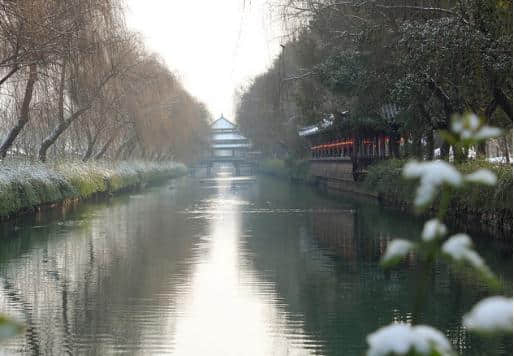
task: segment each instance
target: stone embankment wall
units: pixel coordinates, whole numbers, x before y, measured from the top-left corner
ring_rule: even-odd
[[[302,183],[312,185],[324,190],[354,193],[378,199],[381,205],[404,211],[410,214],[414,214],[414,208],[412,204],[416,182],[403,180],[401,176],[401,168],[406,161],[394,160],[379,163],[376,167],[370,167],[368,176],[364,182],[355,182],[352,176],[352,161],[307,161],[287,162],[276,159],[262,162],[259,167],[260,172]],[[473,186],[464,191],[456,192],[451,202],[447,217],[449,223],[465,230],[482,231],[503,240],[512,238],[512,167],[497,167],[488,165],[484,168],[493,169],[498,176],[498,184],[494,187]],[[470,172],[483,167],[482,162],[477,162],[458,167],[465,172]],[[433,212],[429,210],[427,217]]]
[[[310,161],[309,175],[312,176],[314,181],[317,186],[324,189],[355,193],[368,196],[377,197],[377,194],[369,190],[365,189],[358,183],[353,180],[353,165],[351,160],[346,160],[344,161]]]

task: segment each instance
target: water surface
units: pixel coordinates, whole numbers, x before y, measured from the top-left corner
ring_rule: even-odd
[[[392,238],[417,239],[423,223],[413,218],[381,209],[372,201],[347,196],[331,197],[321,195],[305,187],[293,186],[271,178],[220,177],[215,178],[187,178],[141,192],[120,196],[108,201],[86,203],[68,211],[58,211],[2,225],[0,231],[0,311],[16,317],[27,325],[27,332],[0,346],[0,353],[43,355],[77,354],[263,355],[362,355],[366,349],[365,338],[367,334],[392,321],[411,321],[417,282],[417,264],[413,255],[399,268],[384,273],[377,262]],[[511,340],[489,340],[484,342],[473,337],[460,326],[462,315],[489,292],[471,271],[451,268],[440,261],[431,277],[422,321],[442,329],[462,355],[487,355],[492,348],[511,355]],[[507,294],[512,290],[512,247],[484,236],[475,236],[475,242],[493,270],[499,274]]]

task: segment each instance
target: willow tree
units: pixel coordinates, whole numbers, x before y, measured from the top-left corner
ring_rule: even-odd
[[[0,3],[0,87],[5,84],[17,74],[19,80],[25,82],[25,88],[21,97],[15,96],[15,113],[16,117],[14,125],[8,132],[0,144],[0,158],[4,158],[13,143],[30,119],[30,108],[38,75],[38,70],[56,58],[61,51],[63,38],[68,35],[68,29],[59,30],[58,19],[59,13],[56,1],[29,0],[25,1],[4,1]]]
[[[128,53],[133,50],[133,43],[130,35],[119,21],[119,15],[120,8],[115,0],[86,2],[77,1],[66,8],[69,17],[73,22],[79,40],[70,37],[66,47],[66,51],[61,58],[60,79],[57,94],[57,107],[56,124],[41,143],[38,154],[40,161],[46,161],[47,151],[70,126],[92,108],[96,101],[102,96],[104,88],[115,76],[120,75],[134,63],[127,63]],[[66,102],[70,103],[65,107]]]

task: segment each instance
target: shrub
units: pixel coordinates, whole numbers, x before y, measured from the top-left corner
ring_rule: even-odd
[[[86,163],[74,161],[59,162],[44,164],[38,162],[18,161],[4,161],[0,167],[0,217],[8,216],[22,210],[30,210],[40,205],[53,203],[72,198],[87,198],[98,193],[112,193],[143,184],[180,176],[188,172],[184,165],[173,162],[145,162],[141,161],[119,162],[90,162]]]
[[[495,231],[503,231],[504,224],[509,225],[504,232],[512,231],[512,183],[512,165],[496,164],[480,160],[476,160],[457,165],[456,168],[463,173],[470,173],[479,169],[489,169],[497,175],[498,181],[495,186],[475,185],[470,185],[453,193],[450,204],[452,214],[476,218],[476,222],[491,226]],[[377,193],[381,199],[388,204],[401,208],[412,208],[412,201],[416,188],[415,182],[406,180],[402,177],[401,168],[408,160],[391,159],[376,163],[369,167],[367,176],[364,183],[367,188]],[[436,209],[440,201],[436,200],[431,207],[431,211]]]

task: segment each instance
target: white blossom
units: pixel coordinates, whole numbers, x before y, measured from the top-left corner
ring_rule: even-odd
[[[396,259],[400,259],[406,256],[409,251],[413,249],[414,244],[406,240],[400,239],[395,239],[388,244],[386,251],[382,259],[382,263],[387,263],[391,262]]]
[[[392,354],[397,355],[405,355],[413,351],[423,355],[430,355],[434,352],[444,355],[454,355],[451,345],[446,336],[439,331],[429,326],[421,325],[413,327],[407,324],[393,324],[383,327],[367,336],[368,347],[367,356],[384,356]]]
[[[483,126],[475,133],[474,138],[478,140],[483,140],[492,138],[500,136],[502,132],[501,129],[495,127],[487,126]]]
[[[447,184],[456,187],[460,186],[462,182],[462,175],[451,165],[443,161],[437,160],[438,161],[422,162],[411,161],[406,164],[403,169],[403,175],[407,178],[420,178],[420,185],[417,191],[414,203],[419,207],[424,206],[431,202],[434,198],[438,188],[443,184]]]
[[[500,296],[495,296],[484,299],[475,305],[468,314],[464,315],[463,320],[463,325],[467,328],[474,331],[486,333],[501,332],[511,332],[513,323],[513,303],[512,298],[508,298]]]
[[[469,236],[463,233],[459,233],[450,237],[442,246],[442,251],[447,255],[457,261],[467,262],[476,268],[482,269],[486,268],[483,260],[472,248],[472,242]]]
[[[426,222],[423,229],[422,234],[422,239],[427,242],[433,240],[446,234],[447,233],[447,229],[445,225],[438,220],[440,219],[435,218]]]
[[[474,114],[468,114],[460,118],[454,119],[451,124],[451,130],[455,133],[459,134],[461,138],[465,139],[480,140],[484,140],[500,136],[502,132],[499,128],[488,126],[486,125],[480,126],[480,119]]]
[[[497,180],[497,178],[495,174],[491,171],[487,169],[480,169],[478,170],[465,176],[464,179],[469,182],[483,184],[492,186],[496,184]]]

